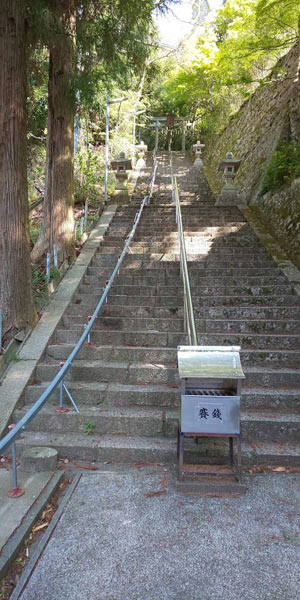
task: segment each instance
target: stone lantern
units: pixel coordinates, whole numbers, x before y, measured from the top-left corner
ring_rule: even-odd
[[[233,181],[235,177],[241,163],[241,159],[234,158],[232,153],[228,152],[225,159],[221,160],[217,170],[223,172],[225,184],[221,192],[221,194],[216,203],[218,205],[237,205],[239,202],[239,197],[238,192],[233,185]]]
[[[201,158],[202,150],[205,146],[205,144],[202,144],[199,139],[196,144],[193,145],[193,150],[196,156],[194,164],[196,166],[202,167],[203,166],[203,162]]]
[[[146,144],[142,141],[136,146],[138,153],[139,159],[144,159],[146,154],[148,150],[148,148]]]
[[[127,170],[132,170],[132,164],[130,159],[127,159],[124,152],[120,152],[117,159],[111,160],[111,165],[112,169],[114,169],[117,182],[114,194],[114,196],[121,197],[128,200],[128,190],[126,185],[127,175]]]

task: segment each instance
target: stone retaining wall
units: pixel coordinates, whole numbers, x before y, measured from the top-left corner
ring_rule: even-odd
[[[269,192],[262,197],[260,194],[262,177],[266,165],[281,140],[290,140],[299,145],[300,142],[300,46],[298,43],[279,61],[273,71],[273,81],[257,89],[250,99],[244,103],[239,111],[225,128],[222,133],[210,140],[206,140],[205,169],[207,177],[215,195],[218,196],[223,185],[222,174],[216,172],[220,159],[225,157],[226,152],[232,151],[235,156],[243,160],[235,181],[236,186],[239,190],[242,202],[252,205],[259,211],[278,237],[286,237],[290,249],[294,252],[299,252],[300,218],[300,179],[296,180],[289,188],[276,192]]]

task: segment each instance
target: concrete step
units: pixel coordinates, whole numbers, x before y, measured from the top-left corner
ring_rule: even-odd
[[[72,410],[66,413],[57,413],[53,407],[45,406],[28,427],[27,431],[43,432],[87,434],[87,427],[89,423],[92,427],[93,433],[98,436],[109,434],[152,437],[159,436],[175,438],[177,432],[178,424],[178,411],[174,409],[161,409],[149,407],[114,407],[106,408],[102,406],[94,407],[84,407],[79,414]],[[250,411],[241,413],[241,431],[244,442],[285,442],[287,437],[291,443],[299,441],[300,429],[300,413],[292,413],[288,414],[274,410],[272,411]],[[19,421],[26,413],[29,407],[15,411],[15,415]]]
[[[176,366],[165,365],[160,363],[150,363],[120,361],[98,360],[75,360],[70,368],[66,377],[66,381],[114,382],[132,384],[137,383],[152,384],[156,383],[173,385],[178,383],[178,371]],[[268,368],[245,366],[244,371],[246,375],[245,389],[258,386],[261,387],[286,387],[295,388],[300,387],[300,370],[296,369]],[[50,362],[39,363],[36,369],[36,379],[43,381],[49,381],[56,375],[60,368],[59,362]]]
[[[28,447],[35,446],[50,446],[56,448],[60,458],[67,458],[77,460],[101,462],[134,463],[145,462],[156,463],[154,462],[177,463],[176,455],[177,443],[175,439],[162,437],[154,438],[142,436],[111,436],[107,435],[99,436],[71,434],[51,434],[36,432],[25,432],[17,444],[17,450],[19,454]],[[267,465],[271,464],[280,465],[300,465],[300,455],[298,447],[291,443],[281,443],[242,443],[242,457],[244,465],[262,464]],[[207,462],[209,457],[207,445],[186,443],[185,462]],[[224,443],[218,453],[218,457],[227,455]],[[215,456],[218,449],[215,443],[215,453],[211,456]]]
[[[279,269],[259,269],[255,268],[241,269],[236,268],[226,269],[216,269],[202,268],[200,263],[198,272],[193,271],[189,272],[189,281],[195,285],[200,285],[207,282],[220,281],[221,283],[229,281],[234,283],[241,284],[247,281],[251,282],[254,278],[258,278],[260,282],[265,281],[267,273],[267,282],[271,278],[276,281],[283,282],[287,281],[283,275],[281,275]],[[146,270],[141,269],[139,274],[129,273],[127,269],[125,272],[122,268],[117,280],[119,285],[147,285],[152,286],[158,283],[165,285],[174,285],[174,280],[181,280],[180,273],[173,270],[169,272],[168,268],[159,271],[154,274],[150,274],[155,270]],[[93,285],[104,286],[108,277],[99,274],[96,279],[91,279],[87,275],[84,280],[84,285]]]
[[[193,298],[194,309],[197,307],[211,308],[209,307],[226,307],[234,309],[236,307],[246,308],[249,307],[280,307],[284,306],[289,307],[295,307],[294,310],[297,311],[300,304],[300,296],[290,294],[285,296],[265,296],[261,295],[241,296],[217,296],[213,297],[205,296],[198,296]],[[163,307],[176,309],[183,306],[183,295],[158,297],[160,296],[128,296],[124,295],[110,294],[109,299],[108,307],[124,305],[130,306]],[[70,305],[70,310],[74,309],[75,305],[88,307],[92,306],[96,307],[99,300],[99,295],[85,295],[76,294],[74,304]]]
[[[300,333],[300,320],[285,320],[247,319],[231,320],[223,319],[219,320],[215,319],[199,319],[195,318],[195,324],[198,335],[205,333],[243,333],[269,334],[273,332],[277,334],[289,333],[293,334]],[[129,317],[98,317],[95,322],[93,329],[104,330],[129,330],[133,331],[184,332],[184,319],[173,314],[172,318]],[[85,318],[78,315],[63,317],[63,325],[68,328],[75,327],[86,322]]]
[[[55,408],[46,406],[40,412],[27,429],[27,431],[43,432],[87,434],[89,423],[92,427],[93,434],[100,435],[113,434],[132,436],[137,435],[149,437],[159,436],[170,437],[175,437],[178,425],[178,410],[166,408],[163,412],[160,408],[146,407],[112,407],[106,408],[102,406],[84,406],[78,415],[73,409],[66,413],[59,413],[55,412]],[[17,410],[15,414],[18,420],[24,416],[27,412],[27,408]]]
[[[152,347],[162,346],[175,348],[179,345],[188,344],[187,334],[179,332],[137,331],[105,330],[93,329],[91,333],[91,342],[96,344],[121,346],[120,345]],[[256,334],[212,333],[206,334],[202,333],[198,335],[198,345],[240,345],[243,349],[294,350],[300,350],[300,346],[299,335],[294,335]],[[76,344],[80,337],[83,331],[83,326],[76,329],[57,329],[52,338],[52,342],[58,343],[71,343]]]
[[[192,297],[207,295],[210,296],[246,295],[248,296],[271,295],[275,296],[292,294],[293,290],[291,286],[287,284],[285,285],[274,283],[274,278],[269,278],[273,281],[266,283],[260,283],[256,280],[251,284],[232,284],[229,280],[227,285],[217,284],[216,281],[209,283],[205,281],[202,286],[198,286],[194,285],[192,289]],[[145,290],[148,296],[178,296],[178,284],[173,286],[165,286],[161,285],[155,286],[127,286],[114,283],[110,291],[109,295],[141,296],[145,296]],[[83,298],[85,294],[96,294],[100,297],[103,291],[103,287],[96,288],[90,285],[88,291],[84,286],[80,286],[80,293],[76,295],[76,299],[80,297]],[[87,270],[91,275],[92,268]]]
[[[294,307],[277,306],[273,306],[221,307],[202,307],[194,306],[194,314],[196,318],[221,319],[232,319],[236,320],[241,319],[264,319],[271,320],[300,319],[300,310]],[[172,317],[183,317],[183,307],[167,307],[163,306],[159,307],[145,305],[139,307],[127,305],[112,305],[108,304],[104,305],[100,313],[102,317],[149,317],[153,318]],[[74,304],[69,307],[67,314],[68,316],[81,315],[86,318],[90,313],[89,307],[81,304]]]
[[[222,257],[214,253],[211,254],[203,253],[199,260],[201,265],[197,266],[194,262],[188,265],[190,274],[195,273],[199,267],[207,269],[219,269],[223,268],[239,269],[250,268],[267,269],[276,267],[276,264],[271,257],[265,256],[263,255],[242,257],[237,255],[228,257]],[[135,243],[130,246],[133,254],[142,254],[146,256],[151,253],[151,246]],[[161,265],[171,271],[179,271],[179,265],[180,264]],[[133,270],[134,274],[138,274],[139,268],[136,268],[125,263],[121,268],[126,270],[129,268]],[[168,248],[168,244],[161,244],[157,246],[162,248],[160,252],[163,254]],[[147,270],[157,271],[157,267],[152,269],[148,264],[144,264],[144,269]],[[93,262],[97,267],[97,261],[99,257],[101,258],[102,254],[97,253]],[[110,247],[105,245],[102,249],[112,250],[113,246]],[[143,260],[144,256],[142,257],[138,256],[139,260]],[[117,252],[118,248],[115,248],[115,252]]]
[[[177,408],[179,400],[178,385],[154,384],[134,384],[110,383],[88,382],[69,382],[68,387],[76,403],[80,406],[102,406],[106,407],[139,406],[145,406],[165,408]],[[35,402],[46,388],[50,382],[43,382],[39,383],[36,379],[36,384],[26,387],[25,400],[26,404]],[[53,393],[48,405],[57,407],[59,399],[59,392],[58,387]]]
[[[93,329],[103,330],[142,331],[165,332],[184,332],[184,319],[179,317],[167,318],[144,318],[100,317],[96,319]],[[65,316],[63,319],[63,325],[68,328],[72,328],[84,323],[84,319],[78,316]]]
[[[119,406],[148,406],[164,408],[178,408],[180,395],[177,384],[132,384],[93,382],[79,382],[68,382],[68,388],[79,407],[84,406],[97,406],[102,405],[106,407]],[[297,413],[299,410],[300,390],[286,387],[279,389],[268,387],[254,387],[247,389],[242,386],[241,401],[241,408],[245,411],[250,410],[277,410]],[[36,379],[33,384],[27,387],[25,393],[25,403],[29,404],[35,402],[45,390],[50,382],[40,382]],[[59,395],[59,389],[57,387],[47,405],[58,407]],[[66,406],[71,407],[66,399]]]
[[[171,196],[170,170],[161,154],[155,200],[146,207],[119,276],[109,293],[108,300],[91,333],[92,344],[83,347],[65,380],[81,411],[80,416],[71,410],[65,414],[54,412],[58,402],[58,389],[54,392],[49,402],[31,426],[44,431],[26,431],[18,445],[54,445],[64,457],[85,460],[128,462],[176,462],[176,435],[179,398],[176,346],[187,343],[187,337],[183,330],[183,292],[179,269],[178,239]],[[179,172],[180,193],[183,201],[182,211],[197,326],[200,345],[242,345],[241,358],[246,375],[241,394],[241,413],[244,461],[249,463],[300,464],[299,436],[300,342],[300,299],[236,207],[215,207],[212,195],[202,173],[198,182],[187,181],[185,168],[176,164],[177,153],[174,159],[174,170]],[[131,228],[140,200],[135,193],[135,203],[120,207],[82,283],[53,336],[43,361],[36,369],[35,379],[25,392],[26,406],[15,414],[18,419],[40,395],[80,337],[87,319],[97,304]],[[192,440],[186,441],[186,460],[193,462],[213,460],[216,456],[222,460],[228,452],[228,442],[201,439],[198,445]],[[71,408],[67,398],[65,404]]]
[[[179,344],[187,343],[187,335],[180,333],[154,332],[148,331],[144,332],[124,331],[100,331],[93,330],[91,334],[91,341],[94,343],[98,343],[106,345],[116,345],[154,347],[175,347]],[[52,339],[56,343],[77,343],[84,328],[73,329],[71,330],[61,329],[57,329]]]
[[[174,348],[156,348],[113,346],[95,345],[84,345],[81,349],[78,358],[82,360],[106,360],[129,361],[137,362],[139,356],[139,362],[158,362],[165,365],[177,365],[177,350]],[[264,366],[290,368],[298,368],[300,364],[300,351],[286,350],[247,350],[241,349],[241,360],[243,365],[256,366],[254,365]],[[69,355],[74,348],[73,344],[54,344],[47,347],[46,360],[66,360]]]

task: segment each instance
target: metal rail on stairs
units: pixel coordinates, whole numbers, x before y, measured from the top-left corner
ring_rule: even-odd
[[[11,446],[12,456],[13,489],[8,493],[12,497],[17,497],[25,492],[18,487],[17,480],[16,449],[15,442],[25,429],[27,425],[31,422],[43,407],[55,389],[60,385],[60,405],[62,408],[62,398],[63,390],[67,394],[76,411],[79,412],[75,402],[65,384],[64,379],[73,362],[86,340],[90,341],[90,333],[103,305],[107,302],[108,295],[125,257],[138,225],[145,206],[149,204],[153,194],[154,187],[157,169],[157,161],[155,153],[153,159],[153,172],[151,180],[149,193],[143,199],[139,209],[135,216],[131,231],[127,237],[123,250],[107,283],[95,310],[78,342],[65,362],[61,363],[61,367],[59,371],[39,398],[28,411],[0,442],[0,455],[4,453]]]
[[[198,345],[197,337],[194,314],[188,269],[184,234],[183,229],[181,207],[178,189],[177,180],[173,172],[173,163],[172,152],[170,149],[170,163],[172,182],[172,196],[176,209],[176,221],[178,228],[178,237],[180,253],[180,268],[184,289],[184,326],[189,338],[189,345]]]

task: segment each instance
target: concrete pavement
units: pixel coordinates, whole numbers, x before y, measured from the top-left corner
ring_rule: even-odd
[[[107,466],[97,472],[81,474],[65,509],[52,533],[40,555],[36,565],[31,564],[11,600],[119,600],[298,600],[300,596],[299,569],[300,540],[299,535],[299,519],[300,479],[298,474],[263,474],[247,477],[248,492],[238,497],[212,498],[181,494],[176,491],[175,468],[162,466],[116,467]],[[26,580],[33,570],[31,577],[26,586]]]

